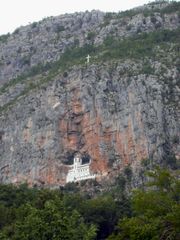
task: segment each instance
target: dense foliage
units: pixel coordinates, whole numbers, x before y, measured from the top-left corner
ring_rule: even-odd
[[[49,239],[57,240],[62,239],[83,239],[87,240],[94,239],[104,239],[114,231],[114,227],[122,216],[129,216],[130,210],[129,202],[122,193],[118,200],[114,200],[111,194],[105,194],[95,198],[91,198],[88,196],[82,195],[79,193],[73,193],[73,188],[66,188],[59,190],[49,190],[45,189],[29,188],[25,184],[18,187],[11,185],[0,185],[0,239],[5,240],[9,239],[16,240],[28,240],[33,239],[35,240],[40,239],[44,240]]]
[[[59,191],[42,190],[32,189],[28,189],[26,185],[23,185],[18,188],[10,185],[8,186],[1,186],[0,191],[0,239],[14,239],[18,240],[39,239],[52,239],[56,240],[63,239],[84,239],[89,240],[94,238],[96,234],[96,226],[90,223],[85,223],[83,218],[77,210],[65,205],[65,201],[63,199],[63,194]]]
[[[165,239],[176,240],[180,239],[180,182],[167,170],[162,170],[157,167],[156,171],[149,172],[147,176],[151,179],[148,184],[148,188],[142,190],[138,190],[134,191],[131,201],[132,203],[132,215],[130,218],[126,217],[119,221],[117,233],[108,238],[110,240],[122,240],[126,239],[135,240],[154,240]]]
[[[16,240],[49,240],[70,239],[75,240],[83,239],[87,240],[94,239],[112,239],[110,240],[131,239],[147,240],[154,239],[179,239],[178,233],[180,225],[179,221],[180,217],[179,196],[180,182],[167,170],[156,169],[155,171],[149,173],[148,177],[153,180],[148,183],[148,188],[141,190],[136,190],[132,195],[131,200],[131,205],[125,194],[125,185],[117,178],[116,186],[112,187],[112,191],[92,198],[87,195],[83,195],[79,193],[74,193],[66,188],[59,190],[52,190],[32,188],[28,188],[25,184],[18,187],[10,185],[0,185],[0,239],[5,240],[9,239]]]

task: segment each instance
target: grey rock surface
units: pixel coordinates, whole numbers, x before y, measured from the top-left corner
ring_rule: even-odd
[[[156,5],[153,16],[144,16],[143,12],[144,8],[151,8],[152,6],[147,5],[143,8],[137,9],[137,14],[128,17],[118,17],[118,14],[114,14],[110,19],[107,14],[99,11],[83,12],[71,14],[67,14],[56,17],[50,17],[45,19],[40,22],[23,27],[18,28],[13,34],[8,37],[7,42],[3,43],[0,42],[0,83],[2,84],[15,77],[27,71],[32,67],[38,64],[43,64],[47,62],[52,62],[58,60],[66,49],[75,45],[83,46],[92,42],[96,45],[102,44],[105,38],[109,35],[122,38],[132,36],[137,33],[154,31],[158,29],[177,29],[180,25],[178,11],[170,14],[160,14],[156,9],[161,6]],[[92,38],[88,37],[90,33],[93,33]],[[160,7],[166,7],[166,4]]]
[[[0,165],[1,173],[0,182],[16,182],[27,181],[31,184],[44,184],[49,186],[63,184],[65,183],[66,176],[68,167],[66,162],[67,156],[78,151],[84,154],[88,154],[92,160],[92,169],[101,176],[105,176],[109,177],[116,174],[122,169],[129,164],[135,171],[140,167],[142,159],[149,158],[157,164],[162,164],[166,161],[165,157],[168,151],[168,155],[178,154],[179,151],[178,146],[174,141],[179,130],[178,116],[179,117],[177,97],[178,99],[179,89],[174,89],[171,96],[174,100],[168,103],[168,97],[166,93],[169,89],[169,85],[162,81],[155,75],[147,76],[143,74],[136,74],[129,77],[122,75],[122,69],[133,66],[135,70],[142,66],[141,62],[137,63],[127,61],[108,64],[100,65],[91,65],[87,68],[74,68],[68,73],[68,77],[65,78],[60,74],[52,81],[39,90],[33,91],[27,96],[20,98],[12,108],[1,116],[0,121],[0,130],[1,134],[0,147],[0,154],[1,158]],[[178,79],[177,71],[173,78],[175,85]]]
[[[179,83],[180,76],[178,58],[178,49],[174,49],[174,43],[169,43],[169,49],[163,50],[159,48],[157,43],[156,50],[160,57],[156,59],[146,57],[142,59],[130,59],[126,58],[103,61],[98,61],[92,57],[89,64],[78,64],[61,71],[57,71],[53,73],[49,71],[41,72],[32,76],[25,76],[26,72],[34,66],[50,62],[56,62],[68,48],[77,44],[81,47],[87,44],[101,45],[108,36],[115,37],[121,39],[147,32],[157,31],[157,29],[178,29],[180,24],[179,16],[177,12],[162,15],[156,10],[167,6],[156,5],[153,16],[143,16],[144,7],[137,9],[137,14],[123,17],[114,13],[110,15],[97,11],[62,15],[58,17],[51,17],[25,27],[21,27],[8,37],[7,42],[0,42],[0,177],[0,182],[7,183],[16,183],[27,182],[31,186],[37,185],[42,186],[55,187],[66,184],[66,176],[74,155],[77,151],[91,159],[91,171],[97,174],[99,180],[103,179],[110,180],[118,175],[125,167],[130,166],[136,175],[135,182],[138,183],[138,175],[142,167],[142,160],[148,160],[149,168],[154,164],[166,165],[173,167],[174,161],[180,159],[179,138],[179,96],[180,92]],[[144,9],[153,7],[148,4]]]

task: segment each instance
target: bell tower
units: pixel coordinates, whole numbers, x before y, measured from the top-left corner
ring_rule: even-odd
[[[74,158],[74,169],[76,169],[80,166],[82,165],[82,161],[81,156],[79,153],[77,153]]]

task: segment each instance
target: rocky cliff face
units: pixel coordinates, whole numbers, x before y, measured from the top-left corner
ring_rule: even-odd
[[[80,49],[86,44],[100,46],[108,35],[116,38],[135,36],[143,31],[150,32],[157,28],[174,30],[179,28],[179,16],[177,11],[162,15],[154,10],[153,21],[151,16],[144,17],[143,13],[139,13],[137,8],[133,16],[117,17],[96,11],[63,16],[47,19],[39,23],[22,28],[8,37],[7,42],[1,43],[0,52],[2,61],[0,79],[2,86],[0,90],[0,103],[1,107],[0,126],[0,181],[6,183],[10,182],[17,183],[26,181],[31,185],[59,186],[65,184],[68,169],[76,152],[80,152],[85,159],[92,158],[91,170],[98,175],[98,179],[110,179],[119,174],[123,168],[130,165],[134,173],[138,173],[143,159],[150,159],[150,166],[154,163],[163,164],[170,164],[179,157],[178,132],[179,128],[178,121],[178,109],[179,91],[178,84],[179,76],[178,53],[179,49],[177,44],[168,42],[168,51],[163,50],[157,43],[156,50],[158,58],[151,56],[148,60],[140,57],[135,59],[123,58],[103,60],[98,61],[95,56],[103,54],[96,52],[88,65],[80,64],[61,69],[57,67],[55,73],[49,70],[18,78],[14,77],[23,73],[38,63],[54,62],[63,55],[67,46],[78,44]],[[20,65],[21,60],[28,55],[28,61]],[[167,6],[161,6],[161,10]]]
[[[155,31],[159,29],[175,29],[179,27],[179,21],[178,8],[176,12],[176,6],[170,11],[168,11],[169,6],[166,2],[161,4],[149,5],[129,11],[125,14],[104,13],[99,11],[86,12],[62,15],[58,17],[50,17],[45,19],[40,22],[35,22],[30,25],[16,29],[13,34],[7,35],[4,41],[0,41],[0,82],[4,83],[28,70],[32,67],[41,64],[58,60],[66,48],[78,45],[79,46],[83,46],[86,44],[92,43],[96,45],[102,44],[105,38],[110,35],[118,38],[122,38],[134,35],[141,32],[148,32]]]

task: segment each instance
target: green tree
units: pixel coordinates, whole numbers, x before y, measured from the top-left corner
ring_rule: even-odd
[[[49,200],[44,203],[44,208],[40,209],[34,207],[29,204],[26,204],[20,207],[17,211],[17,217],[15,222],[10,226],[5,227],[1,233],[0,238],[1,240],[5,239],[20,240],[50,240],[48,239],[55,240],[66,240],[70,239],[72,240],[81,239],[90,240],[95,238],[96,234],[96,229],[94,225],[89,225],[85,224],[83,219],[81,215],[75,210],[74,211],[70,211],[64,206],[62,200],[61,202],[58,198],[54,200]]]
[[[148,184],[148,189],[144,190],[136,190],[133,194],[132,199],[133,217],[120,220],[118,226],[119,230],[117,234],[114,234],[108,238],[114,240],[128,239],[135,240],[151,240],[168,239],[173,240],[180,239],[180,207],[179,203],[180,191],[180,183],[178,179],[172,175],[169,171],[164,169],[156,168],[156,170],[148,173],[149,178],[151,179]]]
[[[92,223],[96,225],[98,229],[97,235],[97,239],[104,239],[113,231],[115,223],[116,223],[118,219],[117,216],[117,211],[116,213],[117,208],[116,204],[114,200],[111,196],[106,195],[104,196],[100,196],[96,198],[87,200],[83,203],[80,210],[86,222]]]

